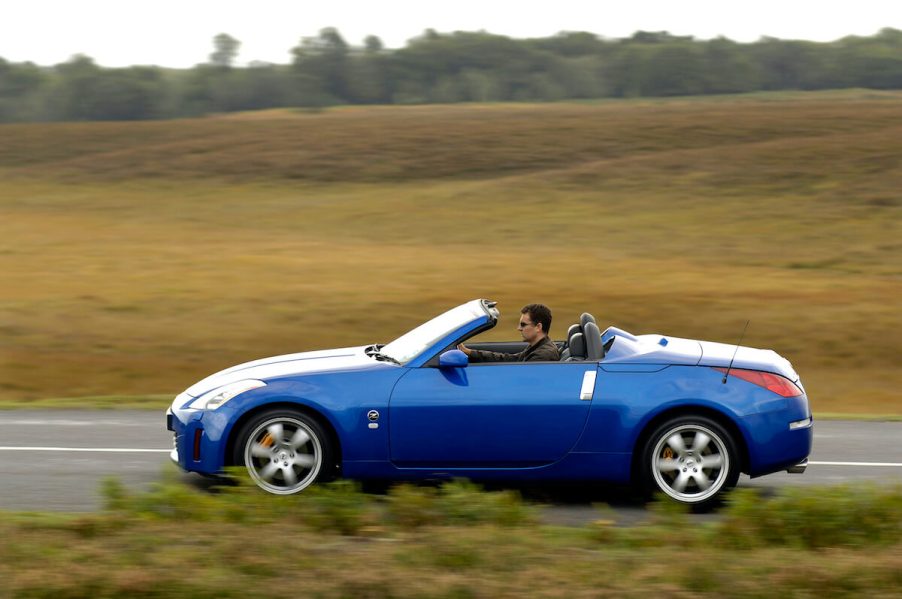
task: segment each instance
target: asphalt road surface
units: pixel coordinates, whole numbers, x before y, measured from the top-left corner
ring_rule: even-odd
[[[143,490],[175,468],[169,460],[171,433],[165,429],[164,414],[152,411],[0,411],[0,509],[80,512],[95,511],[102,508],[101,480],[112,475],[131,489]],[[902,422],[816,421],[815,440],[808,470],[803,474],[778,473],[752,480],[745,476],[740,478],[739,487],[756,487],[770,491],[792,485],[827,485],[868,481],[880,484],[902,484]],[[543,519],[556,524],[582,524],[599,516],[592,503],[607,503],[615,509],[618,523],[627,524],[644,519],[648,515],[642,503],[635,500],[629,490],[582,484],[528,486],[518,488],[529,500],[544,502]],[[209,485],[201,476],[179,473],[176,477],[201,489]]]

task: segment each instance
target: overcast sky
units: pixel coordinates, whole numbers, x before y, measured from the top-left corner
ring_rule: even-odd
[[[4,0],[0,24],[0,57],[13,62],[31,61],[43,65],[57,64],[78,53],[87,54],[103,66],[154,65],[185,68],[207,60],[215,34],[228,33],[242,42],[238,61],[241,65],[255,60],[285,64],[290,62],[290,50],[304,36],[313,36],[323,27],[336,27],[351,45],[360,45],[367,34],[378,35],[389,48],[399,48],[429,27],[441,32],[482,30],[519,38],[551,36],[561,31],[587,31],[609,38],[627,37],[638,30],[661,31],[707,39],[722,36],[747,43],[765,35],[785,39],[829,41],[849,35],[872,35],[884,27],[902,28],[902,0],[622,0],[618,2],[582,0],[244,0]]]

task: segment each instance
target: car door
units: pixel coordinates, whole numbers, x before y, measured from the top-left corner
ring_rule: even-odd
[[[575,445],[585,425],[594,391],[597,366],[595,362],[546,362],[474,364],[460,368],[421,367],[412,369],[399,380],[392,393],[389,406],[390,452],[392,462],[399,467],[422,468],[519,468],[539,466],[559,460]]]

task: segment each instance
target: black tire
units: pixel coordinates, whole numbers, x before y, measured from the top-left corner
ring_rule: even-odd
[[[648,494],[661,493],[671,500],[691,506],[695,511],[704,511],[720,503],[725,493],[736,485],[740,471],[739,455],[735,441],[730,434],[722,425],[707,417],[687,415],[674,418],[656,427],[644,445],[640,459],[639,471],[644,491]]]
[[[263,490],[274,494],[287,495],[299,492],[315,482],[326,478],[334,471],[334,450],[331,439],[320,423],[308,415],[289,409],[274,409],[259,413],[244,424],[238,434],[233,452],[233,464],[245,466],[252,480]]]

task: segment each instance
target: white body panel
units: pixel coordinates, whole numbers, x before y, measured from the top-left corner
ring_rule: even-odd
[[[371,366],[376,362],[364,353],[365,346],[298,353],[272,357],[237,365],[214,374],[191,386],[185,393],[191,397],[196,397],[211,390],[233,382],[249,379],[258,379],[263,380],[286,375],[319,372],[330,370],[349,369],[362,366]]]

